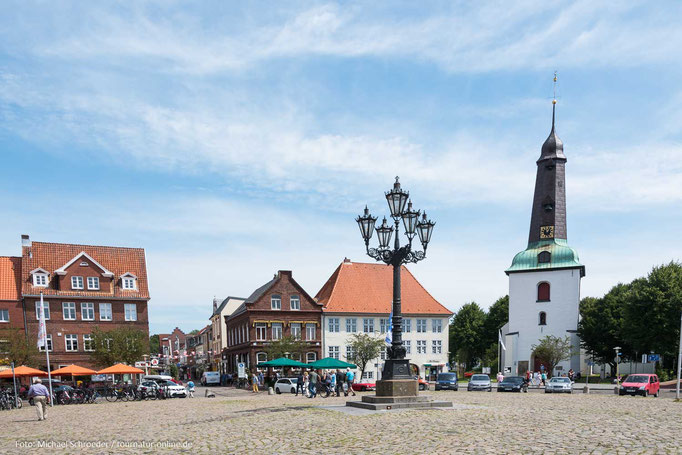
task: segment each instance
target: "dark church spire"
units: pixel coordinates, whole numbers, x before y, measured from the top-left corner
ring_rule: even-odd
[[[555,129],[556,107],[556,96],[552,101],[552,124],[550,134],[543,144],[541,150],[541,155],[537,162],[537,169],[535,190],[533,202],[529,238],[529,245],[541,241],[550,241],[556,239],[567,239],[565,189],[565,168],[566,158],[563,151],[563,143],[557,135]],[[554,78],[555,88],[557,79],[555,72]]]

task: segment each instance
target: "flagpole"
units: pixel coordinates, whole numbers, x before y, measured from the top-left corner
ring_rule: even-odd
[[[11,366],[13,378],[13,382],[15,401],[15,407],[18,408],[18,402],[19,398],[17,393],[16,380],[15,370],[15,366],[14,362],[11,362]]]
[[[41,290],[40,297],[40,327],[39,331],[42,330],[43,343],[44,349],[45,347],[47,365],[50,396],[50,406],[53,407],[53,393],[51,377],[51,370],[49,356],[49,348],[47,342],[46,324],[45,320],[44,309],[43,293]]]

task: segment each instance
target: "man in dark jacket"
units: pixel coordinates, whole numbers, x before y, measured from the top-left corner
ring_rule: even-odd
[[[305,395],[304,388],[303,390],[304,384],[304,379],[303,370],[301,369],[297,377],[296,394],[294,395],[298,396],[299,392],[300,389],[301,393],[301,394]]]
[[[346,381],[345,373],[341,370],[337,370],[336,373],[336,390],[335,390],[337,397],[341,395],[341,392],[343,392],[346,397],[348,393],[344,391],[344,385]]]

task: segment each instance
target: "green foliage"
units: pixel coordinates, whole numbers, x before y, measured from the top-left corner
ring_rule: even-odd
[[[171,364],[170,367],[170,375],[175,379],[179,379],[179,373],[178,368],[176,364]]]
[[[509,314],[509,296],[505,295],[493,303],[488,310],[485,321],[483,334],[482,335],[482,344],[484,351],[494,345],[496,350],[498,345],[498,334],[500,329],[508,322]],[[495,358],[497,358],[497,354],[495,354]]]
[[[38,366],[38,361],[40,353],[37,347],[37,337],[31,334],[27,335],[22,329],[7,328],[0,330],[0,364],[10,365],[12,361],[17,366],[25,365],[34,367]]]
[[[156,354],[161,353],[160,341],[158,333],[153,335],[149,337],[149,352],[153,354]]]
[[[360,378],[364,374],[367,363],[375,358],[379,357],[381,350],[385,343],[383,339],[372,337],[364,333],[358,333],[351,335],[349,345],[355,354],[346,360],[357,365],[361,369]]]
[[[616,370],[615,355],[614,347],[621,346],[624,353],[629,357],[631,350],[623,335],[623,316],[630,285],[619,284],[613,288],[601,299],[589,297],[582,299],[580,306],[581,319],[578,326],[578,334],[581,340],[581,345],[592,358],[599,363],[609,364],[612,372]]]
[[[191,331],[187,334],[190,335],[198,335],[199,333],[199,329],[195,329]]]
[[[289,335],[283,337],[279,340],[273,342],[265,348],[269,360],[273,360],[282,357],[286,357],[295,358],[296,356],[292,354],[298,354],[298,360],[304,359],[304,353],[308,347],[307,343],[293,336]]]
[[[124,327],[107,331],[106,332],[97,327],[93,330],[92,337],[92,343],[94,351],[90,354],[94,363],[100,366],[110,366],[116,363],[124,363],[132,366],[134,362],[142,360],[142,356],[148,353],[149,341],[145,332],[136,329]]]
[[[562,338],[549,335],[541,339],[539,344],[531,346],[531,350],[545,366],[549,375],[551,374],[556,366],[563,361],[570,360],[573,350],[569,336]]]
[[[475,302],[471,302],[464,305],[455,315],[449,327],[449,331],[450,349],[453,356],[458,362],[465,364],[465,368],[469,370],[474,367],[478,360],[480,360],[486,350],[483,346],[484,333],[484,327],[486,319],[486,313]]]

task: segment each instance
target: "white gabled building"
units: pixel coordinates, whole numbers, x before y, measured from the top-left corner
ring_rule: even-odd
[[[354,263],[346,258],[338,267],[316,296],[316,300],[323,305],[323,356],[346,360],[351,353],[347,339],[355,333],[367,333],[384,339],[390,329],[389,317],[392,305],[392,266],[381,264]],[[407,268],[403,266],[401,270],[403,325],[403,339],[407,352],[407,358],[419,367],[421,376],[433,380],[439,372],[448,371],[448,351],[449,347],[448,322],[453,313],[437,301],[424,289]],[[365,379],[374,381],[380,378],[385,356],[385,350],[380,357],[370,362],[366,368]]]

